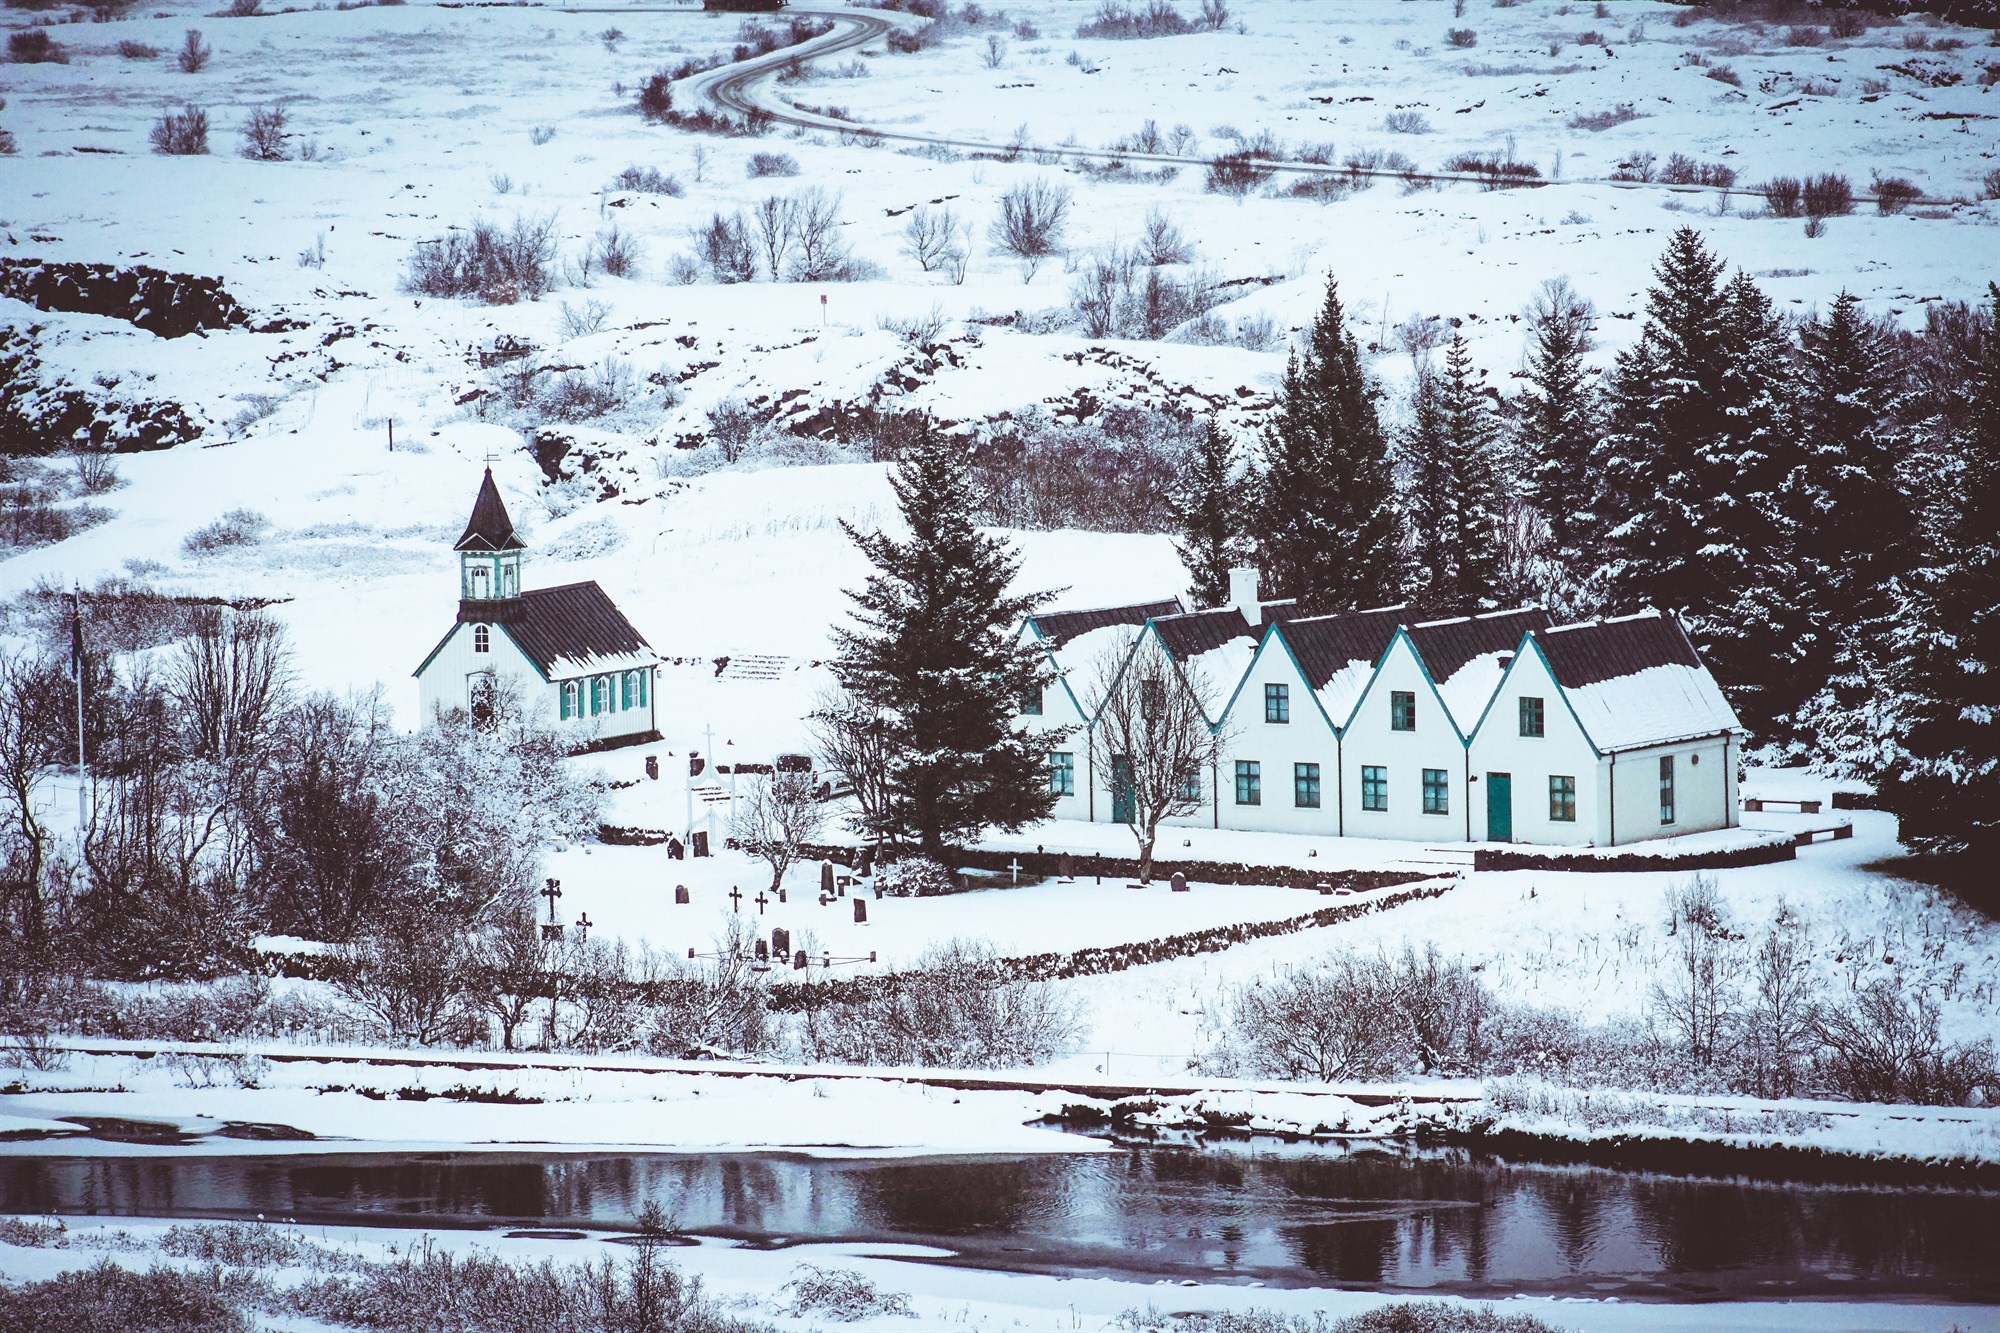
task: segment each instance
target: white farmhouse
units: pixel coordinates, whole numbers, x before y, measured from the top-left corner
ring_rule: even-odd
[[[658,660],[648,644],[594,580],[538,590],[522,588],[521,570],[525,552],[488,468],[465,530],[453,547],[459,553],[460,585],[457,620],[415,671],[425,717],[461,710],[480,722],[491,716],[496,695],[510,692],[533,720],[568,733],[579,747],[616,745],[658,739],[655,689]]]
[[[1484,792],[1472,840],[1603,846],[1734,826],[1738,823],[1737,760],[1743,728],[1675,618],[1651,610],[1628,617],[1529,631],[1507,669],[1470,740],[1469,770]]]

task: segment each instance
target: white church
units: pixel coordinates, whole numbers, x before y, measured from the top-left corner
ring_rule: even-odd
[[[415,671],[425,718],[459,710],[480,721],[491,715],[495,692],[507,687],[536,720],[572,736],[577,746],[599,748],[658,740],[656,691],[658,659],[648,643],[594,580],[541,589],[523,588],[521,571],[527,548],[516,532],[489,468],[480,486],[465,530],[454,546],[459,558],[459,597],[456,621]]]
[[[1227,829],[1462,843],[1519,843],[1604,847],[1735,826],[1738,822],[1737,763],[1745,731],[1676,619],[1658,611],[1557,627],[1541,607],[1430,621],[1414,620],[1403,607],[1304,617],[1294,603],[1259,601],[1255,570],[1233,570],[1230,606],[1190,612],[1177,600],[1036,614],[1020,630],[1046,654],[1045,688],[1024,701],[1018,725],[1029,732],[1072,729],[1047,751],[1055,818],[1129,823],[1133,815],[1118,778],[1130,760],[1103,752],[1092,702],[1106,669],[1139,670],[1193,691],[1225,743],[1213,769],[1188,780],[1202,808],[1169,823]]]

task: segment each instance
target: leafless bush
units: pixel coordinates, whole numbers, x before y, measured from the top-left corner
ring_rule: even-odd
[[[87,496],[101,495],[116,489],[123,483],[111,453],[105,450],[80,448],[71,455],[72,472],[77,493]]]
[[[1224,1003],[1221,1044],[1204,1061],[1214,1072],[1324,1081],[1393,1077],[1407,1066],[1406,1031],[1396,1010],[1394,977],[1384,960],[1342,951],[1314,964],[1283,969],[1232,989]]]
[[[1722,164],[1701,162],[1676,151],[1659,170],[1658,179],[1664,183],[1680,185],[1697,185],[1727,188],[1734,185],[1737,176],[1734,169]]]
[[[549,124],[542,124],[531,127],[529,135],[532,144],[536,146],[542,146],[552,141],[556,134],[556,127]]]
[[[1740,75],[1730,66],[1723,64],[1718,64],[1708,67],[1704,72],[1706,77],[1736,87],[1740,87],[1742,81]]]
[[[1900,978],[1890,977],[1869,984],[1845,1003],[1826,1007],[1819,1020],[1819,1035],[1827,1048],[1823,1072],[1840,1094],[1860,1100],[1958,1105],[1967,1102],[1975,1090],[1991,1090],[1997,1081],[1991,1041],[1955,1044],[1944,1041],[1939,1030],[1940,1009],[1934,994],[1926,988],[1907,989]]]
[[[16,31],[10,34],[8,40],[8,55],[11,63],[24,64],[50,63],[69,64],[68,50],[53,39],[47,29],[36,27]]]
[[[560,308],[562,332],[565,340],[573,340],[593,335],[602,331],[611,312],[610,304],[591,298],[578,307],[564,301]]]
[[[679,198],[683,193],[683,186],[675,176],[661,173],[657,168],[632,166],[623,170],[611,181],[615,188],[637,192]]]
[[[732,818],[732,833],[744,850],[765,862],[772,872],[771,890],[780,888],[786,870],[801,857],[803,846],[818,838],[826,821],[810,773],[776,773],[755,780]]]
[[[1025,412],[981,442],[974,451],[972,475],[979,521],[997,526],[1127,532],[1162,532],[1171,529],[1168,495],[1181,457],[1200,433],[1194,420],[1173,413],[1120,407],[1075,424],[1057,423],[1039,411]]]
[[[796,254],[787,272],[790,280],[805,282],[844,279],[852,277],[851,258],[840,235],[842,196],[814,187],[792,197],[793,231]]]
[[[920,205],[912,209],[904,225],[902,250],[927,273],[940,266],[957,238],[959,225],[956,215],[948,206],[935,209]]]
[[[1853,190],[1848,178],[1836,173],[1823,173],[1806,179],[1802,191],[1802,206],[1808,218],[1823,218],[1850,214],[1853,210]]]
[[[1731,1039],[1740,1015],[1740,978],[1743,967],[1741,936],[1732,929],[1728,911],[1712,877],[1698,876],[1668,890],[1666,898],[1668,932],[1673,941],[1672,965],[1666,977],[1653,983],[1649,1007],[1657,1020],[1673,1036],[1691,1067],[1698,1071],[1712,1067]]]
[[[1868,17],[1863,11],[1857,10],[1840,9],[1834,10],[1829,14],[1828,33],[1835,38],[1854,38],[1866,33],[1868,25]]]
[[[586,251],[584,265],[586,272],[593,266],[612,277],[626,278],[636,275],[642,251],[638,239],[614,224],[597,234]]]
[[[1163,210],[1155,208],[1148,211],[1142,223],[1137,252],[1142,263],[1152,266],[1182,264],[1192,261],[1194,252],[1193,247],[1172,217]]]
[[[226,549],[254,545],[261,541],[270,529],[270,522],[263,514],[248,509],[236,509],[227,512],[211,523],[192,531],[183,539],[182,548],[187,555],[200,556]]]
[[[1017,259],[1022,265],[1025,279],[1030,281],[1043,261],[1061,250],[1073,197],[1068,187],[1039,176],[1034,180],[1017,184],[1002,194],[999,213],[989,227],[989,238],[996,249]]]
[[[208,120],[204,109],[190,104],[175,112],[165,112],[151,130],[150,137],[154,152],[164,155],[204,155],[208,153]]]
[[[906,1294],[883,1291],[857,1271],[802,1264],[794,1268],[790,1279],[779,1291],[789,1294],[787,1312],[794,1318],[822,1316],[837,1322],[852,1322],[880,1317],[913,1315],[909,1298]]]
[[[1241,151],[1217,157],[1208,164],[1203,187],[1207,192],[1225,194],[1240,198],[1269,180],[1273,174],[1272,169],[1261,162],[1249,151]]]
[[[1407,134],[1429,134],[1432,128],[1426,117],[1420,112],[1413,110],[1393,110],[1386,114],[1384,120],[1384,127],[1388,132]]]
[[[801,173],[797,160],[788,154],[771,152],[756,152],[750,157],[747,167],[747,174],[752,178],[787,177],[796,176]]]
[[[1609,110],[1595,113],[1579,113],[1570,117],[1567,123],[1570,128],[1596,132],[1610,129],[1642,117],[1630,103],[1622,103]]]
[[[1826,40],[1825,30],[1813,25],[1797,25],[1787,28],[1784,37],[1785,45],[1792,47],[1817,47],[1823,45]]]
[[[205,69],[212,56],[212,48],[203,38],[200,30],[188,29],[185,33],[183,46],[177,55],[177,63],[183,72],[192,74]]]
[[[1764,198],[1768,212],[1772,217],[1787,218],[1799,216],[1801,212],[1802,184],[1797,178],[1782,176],[1769,179],[1754,189]]]
[[[1005,62],[1007,46],[1003,38],[996,34],[988,34],[986,41],[985,48],[981,58],[985,67],[990,70],[1000,69]]]
[[[1467,49],[1477,46],[1477,35],[1475,30],[1468,28],[1452,28],[1446,32],[1446,42],[1454,48]]]
[[[1200,9],[1202,25],[1212,31],[1219,31],[1228,24],[1230,12],[1224,0],[1202,0]]]
[[[115,49],[120,58],[136,60],[148,60],[157,58],[161,53],[160,49],[142,42],[126,39],[119,42]]]
[[[488,219],[479,219],[470,228],[452,230],[441,237],[417,243],[409,260],[404,281],[405,290],[424,295],[444,297],[475,297],[491,305],[537,299],[554,287],[557,234],[554,214],[537,219],[517,215],[507,232]]]
[[[1986,172],[1981,180],[1981,198],[1987,200],[2000,199],[2000,168],[1996,168]]]
[[[1872,176],[1870,192],[1875,196],[1878,214],[1889,215],[1902,212],[1913,202],[1922,198],[1922,190],[1907,178],[1877,174]]]
[[[673,110],[671,84],[674,76],[667,71],[661,70],[649,75],[642,81],[637,96],[638,107],[645,119],[650,122],[663,121]]]
[[[1076,32],[1077,38],[1138,39],[1183,35],[1196,30],[1167,0],[1148,0],[1143,8],[1136,9],[1120,0],[1102,0],[1094,16],[1079,26]]]
[[[265,107],[254,108],[245,122],[242,131],[243,141],[242,156],[255,160],[270,161],[284,160],[289,156],[285,145],[291,136],[287,129],[287,114],[282,105],[273,104]]]
[[[916,346],[929,346],[937,341],[948,322],[941,306],[933,305],[927,313],[906,317],[881,316],[877,323],[879,327],[894,334],[903,341]]]
[[[734,398],[722,400],[707,411],[708,439],[717,447],[725,462],[734,463],[747,454],[765,429],[765,422],[746,404]]]

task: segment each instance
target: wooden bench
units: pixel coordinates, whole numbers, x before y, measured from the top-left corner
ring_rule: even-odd
[[[1809,846],[1824,836],[1834,841],[1853,838],[1853,827],[1851,823],[1843,823],[1827,828],[1805,830],[1794,835],[1792,840],[1795,846]]]
[[[1771,807],[1789,807],[1803,814],[1820,814],[1823,803],[1817,799],[1751,798],[1744,798],[1744,808],[1746,812],[1762,812]]]

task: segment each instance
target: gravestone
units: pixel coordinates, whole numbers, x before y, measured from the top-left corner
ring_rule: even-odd
[[[858,861],[858,873],[864,877],[872,875],[872,868],[874,856],[874,848],[870,846],[864,846],[860,849]]]
[[[866,924],[868,919],[867,912],[866,900],[857,897],[852,899],[853,907],[853,919],[856,924]]]
[[[782,887],[778,889],[778,902],[781,904],[788,902],[787,890]]]
[[[667,851],[670,859],[677,860],[683,859],[685,854],[685,848],[678,836],[670,836],[667,842]]]
[[[647,755],[644,760],[646,776],[651,780],[659,780],[659,764],[657,755]]]
[[[793,966],[795,970],[804,970],[807,966],[807,955],[803,950],[799,950],[794,953],[793,960]]]
[[[1074,864],[1072,855],[1068,852],[1064,852],[1060,855],[1058,868],[1059,878],[1064,882],[1073,882],[1074,876]]]
[[[692,855],[696,858],[704,858],[710,856],[708,832],[704,830],[697,830],[692,833]]]
[[[831,861],[823,861],[821,865],[820,884],[820,892],[824,895],[832,895],[835,891],[835,871]]]
[[[1171,877],[1171,892],[1182,893],[1189,891],[1185,873],[1176,870]]]
[[[791,954],[789,931],[785,928],[779,927],[773,929],[771,937],[771,950],[774,955],[782,957]]]
[[[674,895],[674,901],[676,905],[690,905],[690,890],[684,885],[676,885]]]
[[[765,941],[760,939],[755,942],[755,956],[758,962],[769,962],[771,954],[770,945]]]

